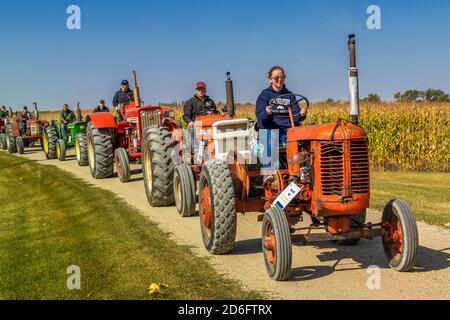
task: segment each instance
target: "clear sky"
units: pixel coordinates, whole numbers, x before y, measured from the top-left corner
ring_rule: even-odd
[[[36,101],[43,110],[59,109],[64,102],[73,105],[79,100],[83,106],[94,106],[101,97],[109,104],[122,79],[131,79],[131,70],[136,69],[143,99],[147,104],[155,104],[162,101],[185,100],[192,96],[195,81],[203,80],[208,84],[209,94],[216,100],[225,100],[225,71],[231,71],[234,82],[236,101],[253,103],[262,89],[267,86],[266,72],[273,65],[278,64],[286,68],[288,88],[315,101],[328,98],[348,99],[347,70],[348,66],[347,35],[354,32],[357,36],[357,48],[361,95],[365,96],[370,92],[379,93],[384,99],[391,100],[394,92],[412,88],[423,89],[431,87],[450,91],[450,0],[413,1],[350,0],[165,0],[161,1],[65,0],[0,1],[0,105],[19,107]],[[367,7],[373,3],[381,8],[381,30],[369,30],[366,25]],[[75,4],[81,8],[81,30],[67,30],[67,6]]]

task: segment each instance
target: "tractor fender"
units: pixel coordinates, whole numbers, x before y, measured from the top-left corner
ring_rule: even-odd
[[[101,129],[102,128],[112,128],[117,129],[118,127],[114,116],[108,113],[92,113],[86,117],[86,123],[92,122],[95,128]]]

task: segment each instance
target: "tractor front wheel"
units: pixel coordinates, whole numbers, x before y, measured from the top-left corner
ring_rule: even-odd
[[[57,142],[57,157],[59,161],[65,161],[66,157],[66,145],[64,140],[62,139],[58,139]]]
[[[117,172],[119,177],[120,181],[124,183],[129,181],[130,179],[131,174],[130,165],[127,153],[125,149],[123,148],[117,148],[115,151],[115,160]]]
[[[175,167],[174,172],[173,182],[174,194],[175,202],[177,210],[182,217],[189,217],[193,215],[195,211],[196,198],[195,185],[193,174],[191,168],[184,164],[180,164]]]
[[[17,136],[19,137],[16,137],[16,142],[17,152],[20,154],[24,154],[24,147],[25,149],[23,138],[21,136]]]
[[[262,226],[262,245],[265,264],[268,274],[273,280],[280,281],[284,281],[288,279],[291,273],[292,259],[292,251],[291,236],[288,222],[284,211],[278,208],[272,207],[267,210],[264,216]]]
[[[79,166],[85,166],[89,165],[88,156],[86,134],[78,134],[76,137],[76,155],[77,161]]]
[[[0,133],[0,149],[3,150],[7,150],[7,139],[5,133]]]
[[[384,234],[382,238],[382,242],[385,254],[389,262],[389,266],[394,270],[401,272],[410,271],[415,265],[418,253],[419,239],[416,221],[411,209],[405,201],[400,199],[396,199],[388,202],[383,210],[382,219],[382,223]]]
[[[114,172],[114,161],[113,142],[109,128],[96,129],[91,121],[88,125],[87,143],[88,151],[88,157],[90,170],[93,178],[98,179],[110,178]]]
[[[9,153],[16,153],[17,151],[16,141],[15,137],[12,132],[10,126],[8,126],[6,131],[7,141],[7,149]]]
[[[58,134],[56,128],[53,126],[48,126],[44,131],[42,137],[42,148],[46,157],[48,160],[57,158],[57,152],[56,147],[57,149]]]
[[[145,129],[143,137],[142,148],[142,165],[144,180],[144,184],[148,202],[152,207],[160,207],[172,205],[174,201],[173,181],[174,163],[172,156],[173,148],[173,144],[171,132],[165,126],[152,126]]]
[[[203,241],[206,248],[211,254],[226,254],[233,250],[235,243],[237,224],[237,218],[235,204],[235,194],[232,176],[226,162],[216,159],[211,159],[206,162],[202,170],[199,182],[199,212],[201,229]]]

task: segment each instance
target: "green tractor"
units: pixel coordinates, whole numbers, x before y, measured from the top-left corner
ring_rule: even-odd
[[[75,147],[77,161],[79,166],[86,166],[89,164],[88,160],[86,136],[86,123],[84,122],[82,117],[79,103],[77,103],[76,121],[72,122],[67,125],[67,133],[65,138],[63,138],[59,121],[53,120],[43,133],[42,144],[44,153],[47,159],[57,159],[61,161],[66,161],[66,153],[69,148]]]

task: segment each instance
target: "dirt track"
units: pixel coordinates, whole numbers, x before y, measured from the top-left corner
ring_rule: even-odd
[[[245,287],[268,293],[271,297],[281,299],[450,299],[450,231],[419,222],[420,247],[417,268],[411,273],[400,273],[390,270],[382,249],[381,240],[362,240],[357,247],[342,247],[328,242],[293,247],[293,267],[291,280],[286,282],[276,282],[267,277],[261,252],[260,235],[260,224],[256,220],[256,214],[239,215],[236,248],[232,254],[221,256],[210,256],[203,247],[201,237],[198,217],[181,218],[174,207],[164,208],[151,208],[147,203],[139,166],[134,167],[135,171],[131,183],[123,184],[116,178],[104,180],[96,180],[92,178],[88,167],[79,167],[73,157],[64,162],[46,160],[42,152],[37,149],[28,149],[23,157],[38,161],[42,164],[51,164],[68,171],[94,185],[114,192],[138,209],[150,219],[159,224],[161,229],[171,233],[177,243],[191,245],[199,255],[211,257],[211,262],[217,270],[241,281]],[[381,269],[381,289],[371,289],[367,287],[368,274],[367,266],[378,265]],[[371,211],[368,217],[370,221],[379,221],[379,213]]]

